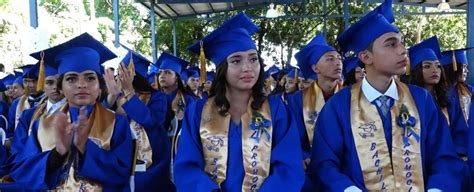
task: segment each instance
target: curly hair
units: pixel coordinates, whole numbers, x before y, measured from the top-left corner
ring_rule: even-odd
[[[211,87],[210,92],[210,97],[215,96],[215,102],[218,108],[219,114],[224,116],[228,112],[230,108],[230,104],[225,95],[226,93],[226,87],[227,83],[226,76],[228,65],[227,61],[223,61],[216,69],[216,74]],[[262,106],[266,98],[266,97],[263,91],[264,85],[264,76],[263,63],[260,62],[260,72],[256,84],[252,88],[252,94],[253,100],[251,104],[252,109],[257,110]]]

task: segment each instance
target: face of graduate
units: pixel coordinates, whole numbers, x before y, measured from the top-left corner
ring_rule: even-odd
[[[6,85],[6,91],[4,92],[7,97],[13,97],[13,89],[12,85]]]
[[[382,75],[387,76],[401,75],[405,73],[407,62],[407,50],[402,39],[401,34],[393,32],[389,32],[382,35],[373,42],[373,47],[372,51],[362,51],[367,54],[360,53],[359,58],[367,65],[373,65],[375,71]]]
[[[365,76],[365,69],[360,67],[356,67],[355,70],[355,78],[356,82],[358,82],[362,81],[362,80]]]
[[[39,93],[38,92],[36,89],[37,85],[37,80],[35,79],[28,78],[24,78],[23,81],[23,87],[24,85],[25,89],[27,89],[29,94],[31,95],[35,95]]]
[[[87,70],[80,73],[74,72],[69,72],[65,73],[61,83],[62,83],[62,88],[61,93],[63,93],[67,100],[70,106],[74,107],[78,107],[86,105],[92,105],[96,103],[97,99],[101,92],[98,76],[93,70]]]
[[[438,60],[433,60],[435,61],[429,60],[427,60],[422,62],[422,72],[423,76],[424,84],[433,86],[439,83],[441,78],[441,67],[442,67]]]
[[[167,69],[165,70],[161,70],[159,74],[159,83],[161,87],[166,88],[171,87],[175,85],[177,85],[177,76],[175,72],[171,70]]]
[[[59,92],[57,86],[57,80],[58,82],[59,75],[53,75],[45,78],[45,80],[44,91],[49,100],[51,100],[54,104],[64,98],[64,95]]]
[[[20,84],[14,83],[12,86],[13,90],[12,88],[12,94],[13,98],[17,98],[23,95],[24,95],[24,89]]]
[[[204,91],[208,91],[206,92],[210,91],[210,89],[212,86],[212,81],[206,81],[206,83],[204,85]]]
[[[468,69],[468,65],[466,64],[462,64],[462,74],[459,78],[458,81],[460,82],[464,82],[466,81],[469,70]]]
[[[313,79],[301,79],[301,80],[298,85],[299,85],[299,90],[304,90],[310,87],[311,85],[314,81]]]
[[[297,87],[297,82],[292,78],[288,78],[285,85],[285,91],[286,93],[290,93],[295,91]]]
[[[339,53],[335,51],[330,51],[321,56],[321,57],[315,65],[313,65],[313,70],[317,75],[318,73],[318,77],[325,78],[333,80],[339,79],[341,77],[343,65],[342,63],[342,59]]]
[[[252,49],[247,51],[236,52],[228,56],[226,60],[228,65],[227,69],[226,78],[227,84],[229,88],[234,89],[245,91],[246,90],[251,90],[256,83],[258,79],[260,71],[260,65],[256,49]]]
[[[199,78],[194,77],[190,77],[189,79],[188,77],[187,84],[192,91],[196,91],[198,89],[199,85]]]

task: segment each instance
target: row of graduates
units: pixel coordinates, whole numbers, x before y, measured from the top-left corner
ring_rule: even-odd
[[[164,53],[159,57],[159,75],[146,75],[146,68],[139,64],[140,56],[131,54],[120,68],[117,79],[108,70],[103,77],[99,64],[114,57],[112,53],[88,35],[84,34],[65,43],[31,55],[40,60],[38,71],[44,71],[50,65],[58,70],[58,89],[66,96],[66,104],[58,107],[56,113],[49,113],[48,102],[23,112],[15,129],[9,156],[2,168],[8,170],[0,187],[13,189],[20,186],[32,189],[94,190],[101,189],[108,191],[133,189],[143,191],[177,191],[301,191],[360,191],[399,190],[458,191],[469,189],[469,168],[473,149],[468,141],[468,127],[470,103],[472,92],[461,78],[451,85],[445,106],[441,101],[439,84],[444,78],[440,64],[443,59],[436,39],[430,39],[409,49],[409,60],[399,30],[393,25],[392,2],[386,1],[353,25],[337,39],[343,53],[353,51],[358,57],[356,64],[363,64],[367,73],[363,79],[345,88],[339,85],[342,68],[341,56],[335,49],[327,44],[322,36],[317,36],[296,55],[300,70],[306,79],[318,77],[307,88],[294,94],[270,93],[272,85],[263,79],[272,76],[272,71],[264,72],[251,35],[259,30],[244,13],[238,14],[201,40],[190,46],[189,50],[212,61],[216,66],[216,74],[208,96],[204,94],[201,99],[195,98],[183,88],[181,79],[186,61]],[[459,70],[452,69],[465,80],[463,50],[446,52]],[[394,77],[403,75],[406,69],[413,72],[409,77],[414,79],[421,70],[422,88],[400,82]],[[147,86],[146,76],[151,78],[154,85],[159,85],[160,92]],[[286,81],[296,80],[297,72],[293,69]],[[425,69],[435,71],[425,79]],[[101,99],[99,92],[106,89],[108,94]],[[462,157],[468,157],[464,163]]]

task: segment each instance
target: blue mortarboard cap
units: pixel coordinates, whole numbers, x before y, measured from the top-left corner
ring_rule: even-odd
[[[21,75],[16,75],[14,80],[13,83],[14,84],[24,85],[23,84],[23,76]]]
[[[328,45],[328,44],[321,33],[315,37],[304,47],[297,53],[296,53],[295,57],[302,72],[303,72],[304,76],[308,77],[315,73],[314,72],[311,67],[312,67],[312,65],[316,64],[321,57],[321,56],[330,51],[335,51],[335,48],[332,47]]]
[[[2,79],[0,82],[0,92],[3,92],[7,90],[6,86],[3,81]]]
[[[188,69],[186,70],[187,76],[188,78],[192,77],[195,78],[199,78],[200,76],[199,77],[199,72],[193,69]]]
[[[274,65],[272,66],[264,72],[264,77],[265,79],[270,77],[271,75],[280,71],[280,69],[276,66]]]
[[[206,58],[210,60],[217,66],[223,62],[230,54],[241,51],[246,51],[252,49],[256,49],[256,46],[251,37],[251,35],[259,30],[257,26],[255,25],[245,13],[240,13],[223,23],[223,24],[201,40],[189,46],[188,50],[197,54],[200,54],[201,44],[202,43],[204,51]]]
[[[347,74],[353,70],[357,67],[359,67],[359,59],[356,57],[351,57],[353,58],[348,58],[343,61],[343,70],[344,74]]]
[[[7,76],[2,79],[2,80],[5,85],[9,85],[13,84],[14,80],[15,80],[15,76],[11,74],[8,74]]]
[[[181,72],[180,77],[181,75],[181,80],[182,80],[186,82],[188,79],[188,77],[187,70],[185,70]]]
[[[153,72],[147,75],[148,84],[149,83],[154,83],[155,79],[155,75],[158,73],[155,72]]]
[[[467,65],[468,63],[467,57],[465,52],[468,50],[473,49],[471,48],[462,48],[464,49],[459,49],[446,51],[442,52],[442,55],[440,61],[441,64],[444,65],[452,64],[453,62],[453,53],[455,58],[456,62],[456,63],[465,64]]]
[[[206,80],[209,81],[213,81],[215,76],[215,73],[212,71],[208,72],[207,73]]]
[[[125,56],[121,62],[125,64],[128,68],[130,64],[130,60],[132,59],[133,61],[135,72],[136,73],[137,73],[143,77],[147,77],[148,66],[152,63],[148,59],[134,51],[123,45],[121,46],[123,47],[129,51],[126,56]]]
[[[196,77],[199,78],[200,76],[200,70],[198,66],[194,66],[187,69],[190,70],[197,72],[195,75],[194,73],[192,77]]]
[[[82,72],[87,70],[91,70],[101,74],[100,64],[108,60],[112,59],[117,56],[100,42],[87,33],[82,34],[68,41],[51,48],[38,52],[31,54],[31,56],[39,60],[43,51],[45,64],[48,64],[58,69],[58,74],[62,75],[68,72]]]
[[[297,76],[298,72],[298,68],[291,66],[289,67],[288,67],[286,71],[288,71],[288,73],[287,73],[289,78],[295,78]]]
[[[47,65],[47,64],[43,67],[45,67],[45,77],[57,75],[58,73],[57,69],[53,68],[51,65]]]
[[[441,53],[440,46],[438,40],[436,36],[434,36],[421,42],[409,48],[410,66],[410,70],[414,70],[416,66],[422,63],[423,61],[428,60],[439,60],[440,57],[441,59]]]
[[[400,31],[392,24],[395,20],[392,9],[392,0],[385,0],[382,4],[367,14],[341,34],[337,39],[337,41],[341,48],[344,54],[343,55],[350,51],[354,51],[356,55],[360,52],[368,48],[369,45],[382,35],[389,32],[394,32],[398,33]]]
[[[26,65],[19,68],[21,68],[23,72],[22,73],[22,78],[24,78],[37,79],[38,77],[39,69],[39,65],[33,64],[29,64],[31,65]]]
[[[177,75],[181,75],[183,71],[185,71],[186,68],[189,63],[186,61],[180,58],[174,56],[165,52],[162,52],[155,65],[159,67],[160,70],[166,70],[166,69],[174,71]]]

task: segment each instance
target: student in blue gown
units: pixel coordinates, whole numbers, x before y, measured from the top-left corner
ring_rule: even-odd
[[[402,37],[398,29],[391,24],[394,20],[391,0],[386,0],[378,7],[363,17],[339,36],[337,40],[344,53],[353,51],[365,65],[367,74],[363,81],[346,88],[337,93],[328,101],[319,115],[314,136],[311,162],[310,166],[312,179],[320,183],[324,191],[380,191],[384,190],[393,191],[460,191],[463,163],[455,152],[446,122],[441,116],[431,95],[425,90],[416,86],[407,85],[395,80],[394,76],[405,73],[407,66],[407,50],[403,44]]]
[[[168,136],[172,144],[172,159],[174,158],[175,152],[175,144],[181,128],[182,120],[186,109],[193,101],[194,103],[193,93],[186,91],[181,78],[181,74],[185,74],[185,69],[189,63],[184,60],[169,54],[163,51],[155,65],[159,67],[159,87],[162,92],[166,95],[167,101],[167,112],[164,125],[168,132]]]
[[[468,62],[465,51],[471,48],[466,48],[464,49],[452,50],[443,52],[440,61],[444,68],[446,74],[446,78],[449,88],[447,95],[451,103],[458,106],[463,112],[461,117],[467,124],[469,116],[469,110],[471,103],[471,98],[474,92],[474,88],[466,82],[468,71]],[[466,140],[456,140],[455,138],[455,142],[463,142],[466,146]],[[464,134],[463,132],[458,134]]]
[[[298,89],[299,91],[303,91],[309,88],[317,78],[317,75],[315,74],[308,77],[307,77],[303,74],[301,70],[299,70],[298,73]]]
[[[186,70],[187,75],[187,79],[185,80],[186,84],[186,88],[189,89],[188,91],[193,93],[196,99],[201,99],[202,97],[202,90],[201,85],[202,87],[201,80],[200,72],[199,68],[195,67],[193,67]]]
[[[0,101],[0,129],[1,129],[6,133],[5,131],[8,130],[6,128],[8,121],[7,123],[8,111],[8,105],[4,100]],[[0,92],[6,93],[4,92],[7,91],[7,88],[5,84],[4,83],[4,79],[0,80]]]
[[[424,88],[428,90],[435,100],[437,105],[445,118],[447,120],[453,141],[456,146],[455,152],[462,157],[466,157],[467,153],[467,134],[468,127],[463,117],[462,111],[458,103],[451,103],[447,95],[448,87],[446,80],[446,76],[444,72],[444,69],[439,61],[441,54],[440,48],[437,37],[435,36],[409,48],[411,62],[410,83]]]
[[[19,83],[21,79],[25,91],[23,95],[14,100],[9,110],[9,124],[8,128],[9,128],[8,134],[9,138],[14,136],[13,135],[16,127],[23,111],[30,108],[38,105],[43,102],[44,94],[42,91],[37,91],[37,84],[39,69],[38,65],[34,64],[30,65],[22,66],[23,72],[21,77],[14,81]]]
[[[342,63],[340,54],[335,49],[329,45],[321,34],[320,34],[315,37],[295,55],[303,75],[309,77],[317,75],[317,79],[312,83],[308,89],[296,93],[289,98],[289,105],[298,128],[305,169],[306,169],[310,162],[311,146],[313,138],[314,126],[320,112],[326,101],[336,92],[340,89],[339,81],[342,74]],[[314,190],[314,187],[308,179],[305,184],[304,191],[309,191]]]
[[[2,80],[5,85],[7,90],[4,93],[6,98],[5,102],[6,102],[8,106],[10,106],[14,99],[13,98],[13,89],[12,85],[14,80],[15,80],[15,76],[13,74],[9,74],[2,79]],[[7,112],[8,114],[8,111]],[[7,117],[8,119],[8,116]]]
[[[106,88],[104,80],[101,75],[100,64],[116,56],[107,48],[88,34],[84,33],[64,43],[32,55],[45,54],[45,63],[57,67],[59,76],[58,83],[58,89],[67,97],[67,103],[60,108],[51,118],[41,118],[35,121],[33,125],[20,160],[10,172],[11,176],[15,182],[28,182],[27,188],[33,190],[59,189],[67,191],[121,191],[129,188],[129,183],[132,161],[132,147],[131,132],[128,120],[122,116],[104,108],[99,101],[100,92]]]
[[[164,124],[166,113],[166,96],[161,92],[155,90],[147,82],[147,69],[151,62],[141,55],[131,50],[129,50],[118,70],[118,83],[116,81],[113,73],[107,72],[104,77],[108,88],[107,105],[119,113],[127,116],[130,122],[130,127],[135,135],[137,148],[135,148],[136,151],[134,175],[134,187],[135,191],[174,191],[174,186],[170,180],[169,171],[170,163],[171,147]]]
[[[298,89],[297,82],[298,81],[297,74],[297,68],[292,66],[288,66],[285,70],[285,75],[282,76],[279,84],[272,94],[272,96],[274,96],[280,98],[283,102],[283,103],[287,105],[290,95],[292,95]]]
[[[351,58],[347,58],[343,60],[343,68],[344,78],[343,87],[349,86],[359,82],[365,77],[365,68],[361,67],[359,59],[357,57],[353,57]]]
[[[43,79],[38,82],[37,91],[44,91],[45,95],[45,102],[26,110],[22,113],[17,126],[15,130],[10,150],[10,157],[8,160],[8,167],[5,169],[8,170],[12,166],[18,161],[17,156],[23,152],[24,146],[27,140],[31,123],[38,119],[38,118],[50,116],[60,108],[66,101],[63,94],[58,91],[57,86],[57,81],[59,77],[56,69],[48,65],[43,64],[44,70],[44,74],[39,74],[39,79]],[[41,88],[40,83],[44,85]]]
[[[278,73],[280,70],[277,66],[273,65],[271,67],[267,69],[268,70],[264,72],[265,84],[265,94],[266,96],[270,95],[275,88],[277,83],[276,79],[271,75]]]
[[[206,77],[206,81],[203,86],[203,99],[207,99],[210,92],[210,87],[211,89],[214,80],[215,74],[215,72],[211,71],[209,72],[207,72]]]
[[[263,91],[263,65],[259,62],[256,47],[250,35],[259,30],[245,14],[241,13],[227,21],[221,26],[200,41],[187,48],[198,55],[202,44],[206,58],[211,59],[216,66],[217,70],[210,97],[206,100],[200,100],[190,105],[185,116],[179,148],[174,167],[175,181],[178,191],[299,191],[304,181],[304,175],[298,139],[297,131],[287,108],[278,97],[265,97]]]
[[[471,105],[470,108],[470,116],[468,124],[469,125],[468,140],[468,155],[467,162],[469,169],[469,170],[471,177],[471,187],[474,188],[474,145],[474,105]]]
[[[14,79],[12,83],[12,99],[11,103],[13,103],[14,100],[24,95],[26,90],[25,89],[23,83],[23,73],[18,71],[15,71],[14,74]]]

